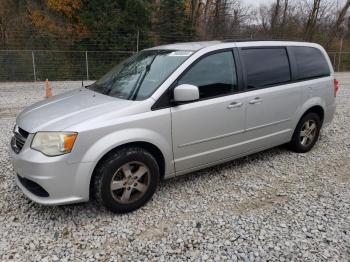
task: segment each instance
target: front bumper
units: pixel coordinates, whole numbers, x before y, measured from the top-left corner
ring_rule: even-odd
[[[35,202],[45,205],[57,205],[89,201],[89,196],[90,180],[94,164],[93,162],[81,163],[69,163],[69,154],[55,157],[48,157],[37,151],[33,150],[28,146],[24,145],[21,151],[17,154],[10,148],[10,153],[14,170],[16,173],[16,182],[27,197]],[[18,176],[22,177],[26,180],[32,181],[44,189],[49,195],[43,196],[30,189]]]

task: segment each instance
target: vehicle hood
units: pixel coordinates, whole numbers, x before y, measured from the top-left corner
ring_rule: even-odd
[[[23,129],[30,133],[34,133],[38,131],[62,131],[77,123],[97,117],[110,112],[119,112],[119,114],[127,114],[127,109],[137,102],[128,100],[124,100],[100,94],[84,88],[64,93],[36,103],[26,108],[17,116],[16,123]]]

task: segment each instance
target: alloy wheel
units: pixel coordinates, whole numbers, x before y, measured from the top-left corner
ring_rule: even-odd
[[[316,136],[317,126],[315,121],[313,120],[307,120],[303,125],[300,132],[300,142],[303,146],[307,146],[311,144],[314,140]]]
[[[115,201],[116,201],[122,204],[129,204],[134,202],[141,198],[146,192],[149,186],[150,182],[150,172],[147,166],[140,162],[133,161],[124,164],[115,172],[112,178],[110,186],[111,193]]]

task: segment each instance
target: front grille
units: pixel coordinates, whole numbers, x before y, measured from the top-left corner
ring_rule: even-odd
[[[29,134],[28,132],[22,129],[16,125],[13,131],[14,135],[11,140],[11,146],[15,153],[19,153],[23,147]]]
[[[19,127],[18,128],[18,132],[22,137],[27,138],[29,134],[28,132]]]
[[[18,175],[17,174],[18,179],[23,186],[29,191],[35,195],[41,197],[49,197],[49,194],[45,189],[35,182],[26,178],[22,177]]]

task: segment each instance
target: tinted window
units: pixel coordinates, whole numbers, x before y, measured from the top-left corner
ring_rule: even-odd
[[[289,62],[286,50],[285,48],[273,48],[269,49],[263,48],[261,49],[242,49],[243,56],[247,78],[247,82],[248,88],[266,87],[272,85],[280,84],[288,82],[291,80],[291,76]]]
[[[237,82],[235,64],[234,65],[233,55],[231,51],[216,53],[205,57],[191,67],[181,78],[178,82],[178,85],[183,84],[190,84],[194,85],[198,87],[200,92],[200,98],[208,98],[222,95],[232,93],[237,89]]]
[[[329,76],[330,72],[328,64],[324,56],[320,50],[315,48],[309,47],[293,47],[293,49],[296,61],[298,73],[298,79],[305,79],[325,76]]]

